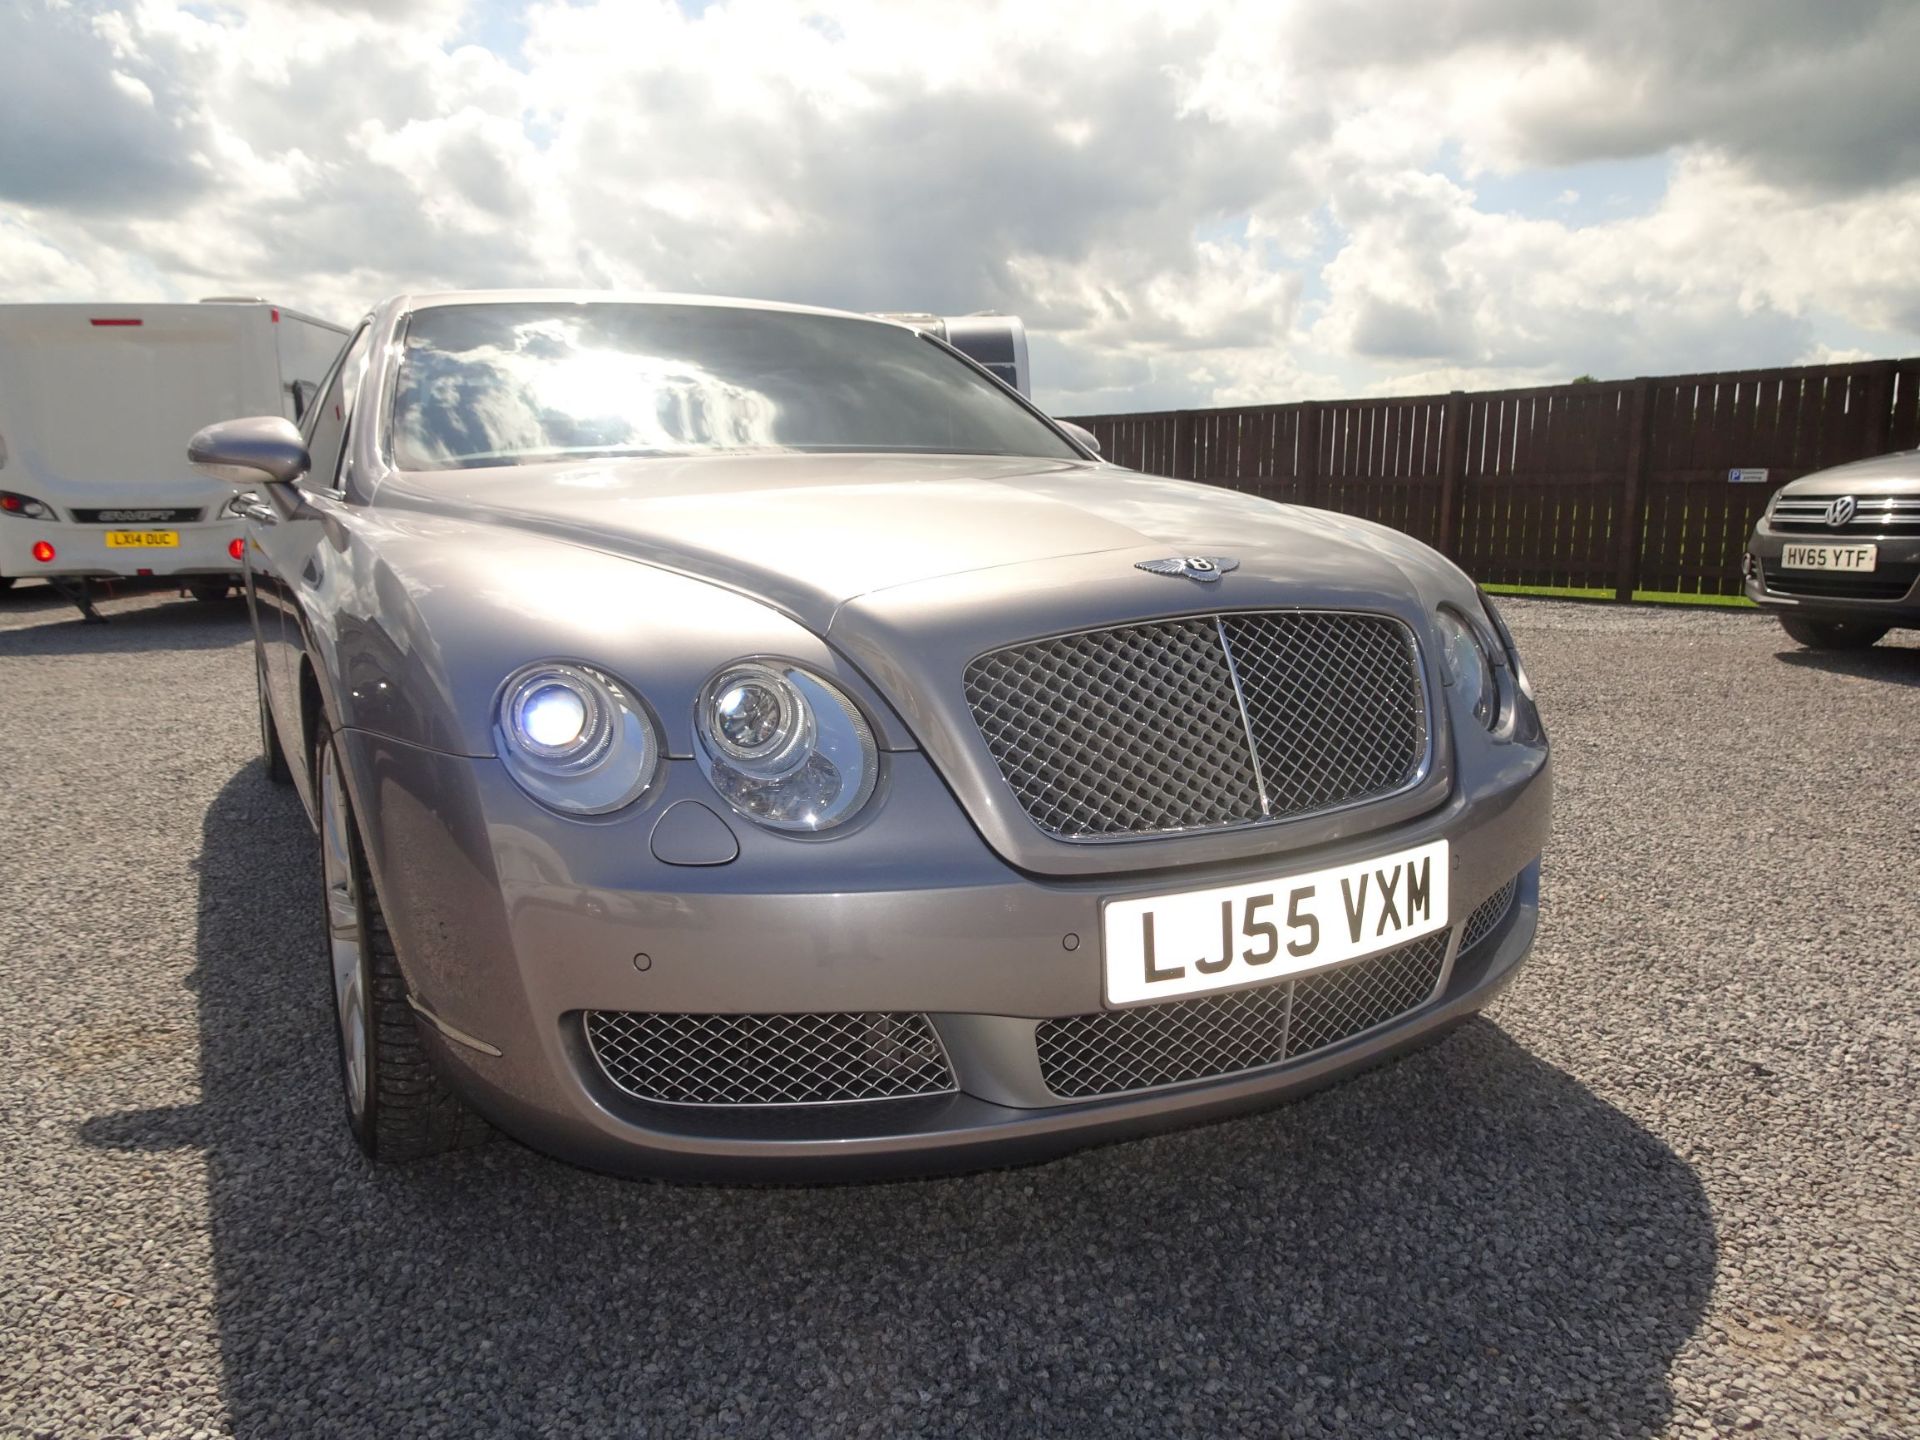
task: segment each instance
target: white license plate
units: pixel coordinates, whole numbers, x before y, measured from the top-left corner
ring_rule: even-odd
[[[1102,913],[1107,1004],[1121,1006],[1249,985],[1368,956],[1446,927],[1448,919],[1449,850],[1444,840],[1366,861],[1262,881],[1163,896],[1107,902]]]
[[[1786,544],[1782,550],[1782,568],[1864,572],[1874,572],[1877,561],[1877,546],[1871,545]]]

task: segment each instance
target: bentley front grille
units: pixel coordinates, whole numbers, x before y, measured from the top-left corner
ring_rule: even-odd
[[[956,1087],[948,1056],[926,1015],[913,1013],[711,1014],[589,1011],[585,1017],[586,1036],[594,1058],[607,1078],[621,1090],[642,1100],[681,1105],[738,1106],[788,1106],[907,1098],[951,1093]]]
[[[1294,1060],[1354,1037],[1417,1009],[1434,995],[1442,974],[1451,932],[1442,931],[1378,955],[1292,980],[1249,990],[1041,1021],[1035,1032],[1043,1081],[1056,1097],[1079,1098],[1116,1094],[1234,1074]]]
[[[1044,832],[1065,840],[1086,840],[1232,827],[1288,819],[1387,797],[1415,785],[1425,771],[1431,741],[1418,647],[1411,630],[1397,619],[1367,614],[1276,611],[1197,617],[1092,630],[1004,648],[975,659],[964,674],[967,702],[993,757],[1023,809]]]

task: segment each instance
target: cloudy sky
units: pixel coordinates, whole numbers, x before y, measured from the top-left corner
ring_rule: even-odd
[[[727,293],[868,309],[1018,312],[1032,328],[1037,397],[1061,413],[1443,389],[1920,352],[1920,5],[1908,0],[1385,0],[1343,5],[1280,3],[784,3],[780,0],[235,0],[0,0],[0,299],[177,298],[255,292],[344,321],[395,290],[480,285],[605,285]]]

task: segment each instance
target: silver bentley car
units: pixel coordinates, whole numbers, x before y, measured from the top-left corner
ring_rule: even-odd
[[[376,1159],[417,1157],[498,1129],[578,1163],[638,1174],[795,1179],[933,1172],[1012,1162],[1262,1106],[1380,1062],[1479,1010],[1510,980],[1533,941],[1550,793],[1549,749],[1510,633],[1473,582],[1427,547],[1374,524],[1104,465],[1090,444],[924,328],[824,310],[688,297],[495,292],[399,297],[362,322],[305,420],[237,419],[194,436],[192,460],[258,497],[248,505],[247,568],[266,768],[297,787],[316,826],[346,1114],[357,1141]]]

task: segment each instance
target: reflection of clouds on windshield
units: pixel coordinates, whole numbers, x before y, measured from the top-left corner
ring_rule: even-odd
[[[579,450],[679,451],[774,446],[779,405],[770,395],[722,378],[687,358],[596,347],[578,319],[549,317],[512,327],[509,345],[481,344],[460,351],[411,345],[395,419],[401,446],[429,463],[494,454],[542,454]]]
[[[1075,458],[1072,450],[998,383],[904,328],[849,316],[697,304],[557,301],[430,305],[409,318],[393,411],[394,456],[401,469],[434,469],[616,453],[670,455],[781,450],[886,451]]]

